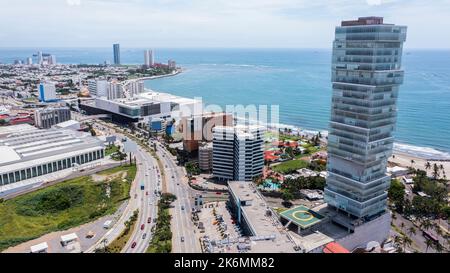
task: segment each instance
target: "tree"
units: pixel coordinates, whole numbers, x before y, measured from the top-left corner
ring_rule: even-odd
[[[407,247],[411,246],[413,242],[409,237],[405,235],[402,239],[403,247],[404,252],[406,252],[406,247]]]
[[[434,244],[432,240],[428,238],[425,239],[426,249],[426,253],[428,253],[428,249],[431,247],[433,247],[433,243]]]
[[[412,226],[408,229],[408,232],[409,236],[416,235],[416,228]]]
[[[405,196],[405,186],[398,180],[392,180],[390,187],[388,191],[388,195],[389,199],[393,202],[395,206],[397,211],[402,212],[403,212],[404,205],[405,201],[404,194]]]
[[[427,161],[425,165],[425,169],[427,170],[431,169],[431,163]]]
[[[410,163],[411,161],[411,169],[415,163],[415,160],[413,159],[411,159]]]
[[[435,181],[436,180],[439,178],[440,174],[440,170],[437,164],[435,164],[437,163],[433,164],[433,168],[432,175]]]

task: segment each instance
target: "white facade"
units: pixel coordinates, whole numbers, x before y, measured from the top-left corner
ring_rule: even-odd
[[[229,180],[252,181],[252,179],[261,175],[264,167],[264,154],[263,143],[264,145],[263,135],[265,128],[261,126],[216,126],[213,130],[213,175],[218,178],[224,180]]]
[[[154,59],[153,50],[145,50],[144,53],[144,62],[145,66],[150,67],[154,65]]]
[[[39,100],[44,102],[56,100],[57,99],[56,94],[56,90],[55,83],[50,82],[46,82],[44,83],[40,83],[38,86]]]
[[[124,97],[124,87],[122,83],[112,82],[111,81],[108,85],[107,92],[107,99],[110,100],[119,99]]]
[[[88,80],[88,89],[91,96],[103,97],[107,97],[108,96],[108,92],[109,84],[107,80],[100,80],[90,79],[92,80]]]
[[[64,170],[70,168],[75,165],[81,165],[101,159],[105,156],[103,142],[87,133],[83,133],[65,129],[45,129],[41,130],[34,128],[0,135],[0,154],[2,154],[0,161],[0,192],[2,186],[8,185],[40,176]]]

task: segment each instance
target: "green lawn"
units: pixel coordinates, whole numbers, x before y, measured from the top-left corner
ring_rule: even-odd
[[[114,145],[108,145],[105,150],[105,154],[106,156],[110,155],[119,151],[119,147]]]
[[[122,202],[129,198],[130,182],[134,179],[136,172],[136,166],[122,166],[103,172],[99,174],[111,174],[122,171],[127,171],[127,176],[124,182],[121,177],[115,178],[108,182],[103,181],[99,182],[94,182],[90,176],[85,176],[73,179],[30,193],[0,203],[0,251],[10,247],[54,231],[65,230],[97,219],[105,215],[114,213]],[[110,195],[107,194],[109,188]]]
[[[284,162],[272,167],[272,169],[273,171],[285,174],[292,173],[299,169],[308,167],[309,165],[310,164],[306,161],[300,160],[290,160],[292,161],[288,161]]]

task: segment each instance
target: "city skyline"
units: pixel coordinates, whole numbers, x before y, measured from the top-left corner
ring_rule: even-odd
[[[326,48],[333,39],[334,27],[341,19],[349,19],[361,16],[383,16],[387,22],[401,22],[409,27],[409,40],[407,48],[450,48],[450,38],[441,35],[450,25],[446,19],[450,13],[450,0],[438,0],[431,4],[427,1],[378,0],[306,1],[285,0],[281,1],[248,1],[241,3],[230,1],[216,1],[209,3],[198,1],[127,1],[73,0],[47,0],[44,4],[26,0],[22,0],[4,6],[0,24],[11,26],[0,34],[0,47],[105,47],[118,41],[125,48],[150,47],[157,48],[215,48],[219,47],[248,48]],[[43,16],[48,7],[53,8],[52,16]],[[23,20],[15,14],[26,16],[28,20]],[[120,11],[120,19],[113,15]],[[27,9],[23,9],[23,4],[27,5]],[[59,35],[65,32],[69,35]]]

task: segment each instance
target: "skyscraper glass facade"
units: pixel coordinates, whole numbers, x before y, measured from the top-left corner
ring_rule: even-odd
[[[356,217],[369,219],[384,212],[387,204],[387,191],[391,178],[386,175],[387,160],[391,156],[394,141],[392,132],[395,128],[397,113],[396,105],[399,89],[399,85],[403,83],[404,71],[401,70],[402,48],[406,38],[406,27],[384,24],[383,18],[375,17],[369,17],[351,21],[342,22],[342,26],[336,28],[336,34],[333,47],[332,68],[332,80],[333,90],[331,116],[328,143],[328,153],[329,157],[327,185],[325,189],[325,201],[330,205],[348,213]]]

